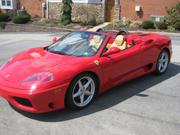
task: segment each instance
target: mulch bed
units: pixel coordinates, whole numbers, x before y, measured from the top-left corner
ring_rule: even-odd
[[[21,24],[7,23],[5,27],[5,29],[1,30],[0,31],[1,32],[53,32],[66,31],[81,30],[83,29],[84,30],[88,29],[85,27],[78,27],[72,28],[68,29],[70,28],[65,28],[50,26],[45,26],[35,25],[31,23],[27,24]]]

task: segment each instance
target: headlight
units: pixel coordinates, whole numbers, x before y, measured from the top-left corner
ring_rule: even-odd
[[[30,82],[30,84],[34,83],[38,84],[36,83],[42,83],[49,82],[54,80],[54,77],[52,73],[48,72],[42,72],[34,74],[33,75],[26,78],[22,83],[25,84],[29,84]]]

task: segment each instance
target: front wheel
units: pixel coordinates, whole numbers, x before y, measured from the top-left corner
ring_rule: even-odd
[[[160,74],[158,75],[165,73],[168,67],[169,63],[169,58],[170,60],[168,52],[165,50],[163,50],[160,54],[157,61],[156,72],[156,74]]]
[[[97,84],[96,79],[93,75],[89,74],[83,74],[81,75],[80,75],[73,80],[72,83],[71,83],[66,95],[66,106],[72,110],[82,109],[89,105],[93,100],[95,96],[97,89]]]

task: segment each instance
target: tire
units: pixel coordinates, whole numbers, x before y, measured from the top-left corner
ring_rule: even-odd
[[[163,52],[162,50],[158,58],[156,66],[156,74],[159,75],[164,74],[167,70],[169,63],[170,58],[169,54],[167,50],[163,50]]]
[[[70,85],[66,94],[66,100],[65,98],[66,107],[72,110],[80,110],[86,107],[90,104],[91,104],[94,99],[95,98],[98,87],[97,81],[95,76],[91,74],[87,73],[85,73],[78,76],[74,79]]]

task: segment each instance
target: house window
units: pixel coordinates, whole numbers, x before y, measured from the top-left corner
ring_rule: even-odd
[[[7,6],[11,6],[11,0],[6,0],[7,4],[6,2]]]
[[[6,6],[6,0],[2,0],[2,6]]]
[[[11,6],[11,0],[1,0],[2,6]]]
[[[150,18],[153,22],[164,22],[165,18],[164,16],[160,16],[156,15],[158,16],[154,15],[151,15]]]
[[[15,2],[15,0],[0,0],[0,8],[3,9],[14,9],[15,7],[14,8]]]

